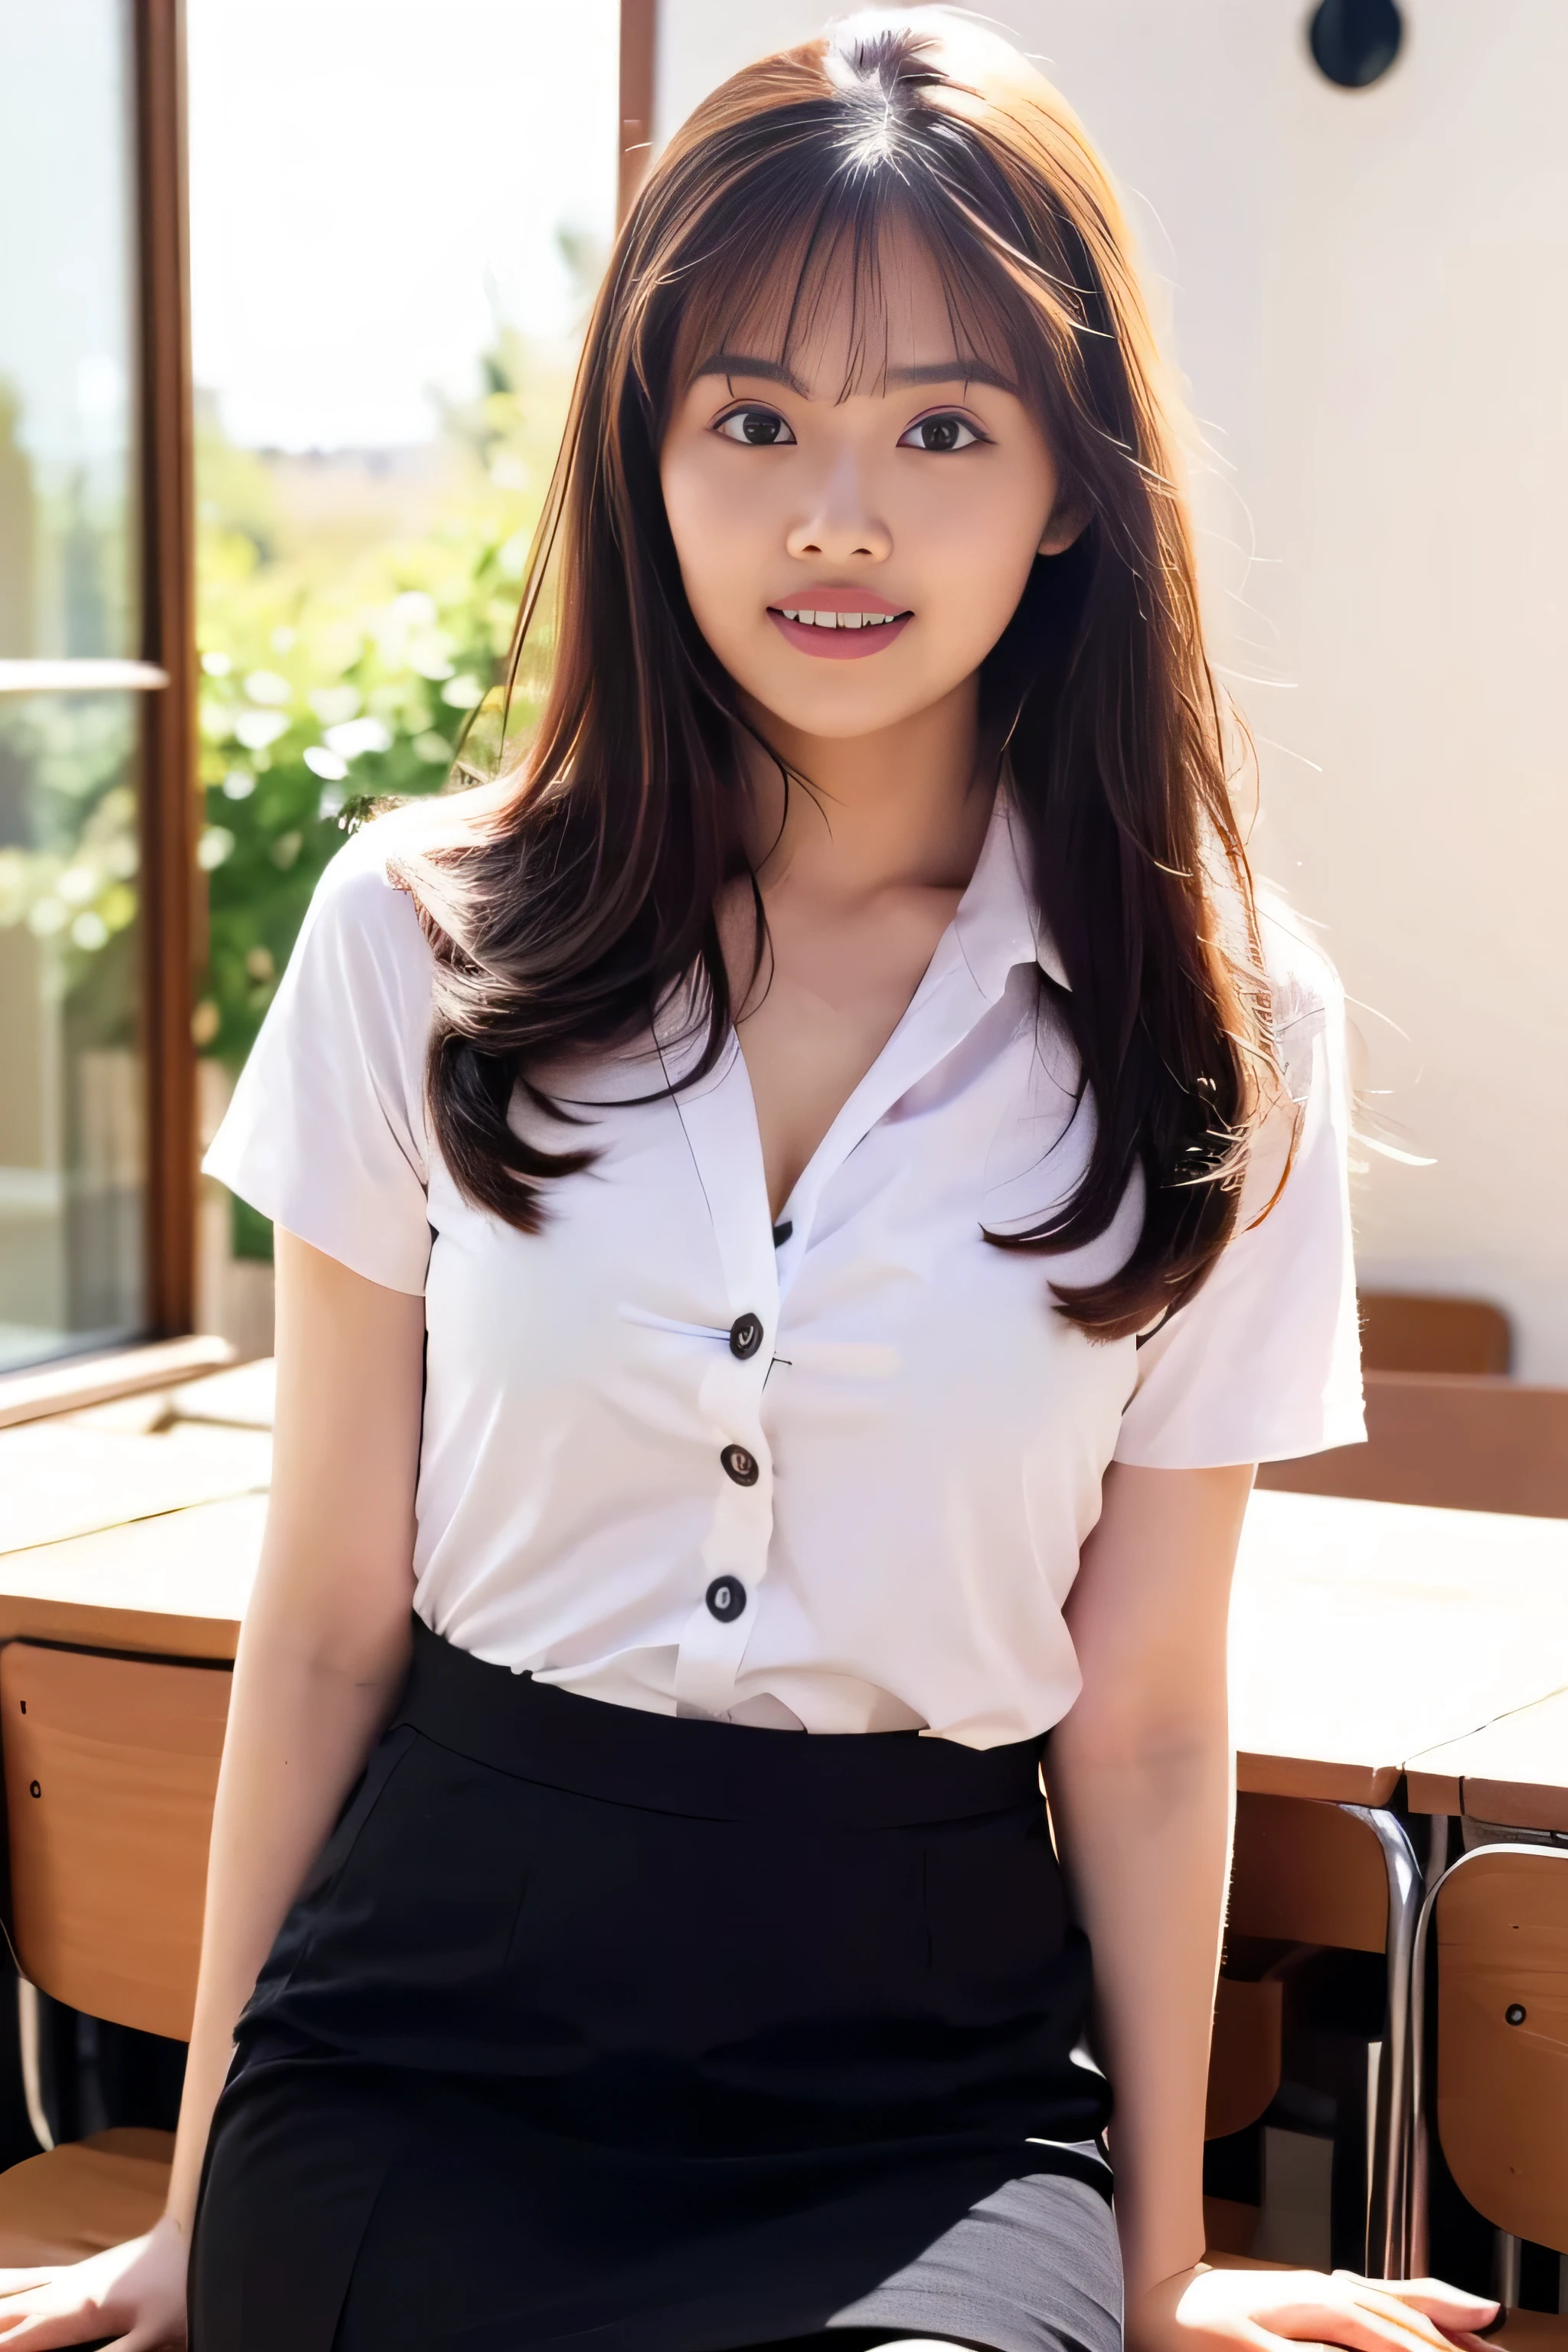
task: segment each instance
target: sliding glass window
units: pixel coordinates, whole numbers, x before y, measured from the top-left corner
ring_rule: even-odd
[[[120,0],[0,0],[0,1369],[112,1342],[146,1326],[145,1089],[140,1017],[138,770],[142,694],[163,677],[135,657],[141,646],[134,93],[129,8]]]

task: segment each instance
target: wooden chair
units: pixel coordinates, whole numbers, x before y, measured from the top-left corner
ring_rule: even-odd
[[[13,1937],[19,1968],[23,2062],[30,2114],[47,2152],[0,2173],[0,2266],[76,2259],[150,2228],[164,2204],[173,2135],[141,2129],[115,2129],[55,2148],[38,2091],[37,1989],[94,2017],[183,2041],[190,2038],[211,1821],[231,1679],[227,1671],[158,1664],[14,1642],[0,1651],[0,1730],[10,1849]]]
[[[1366,2149],[1369,2191],[1365,2268],[1373,2274],[1401,2275],[1405,2247],[1405,2158],[1407,2116],[1405,2063],[1410,1957],[1420,1900],[1421,1876],[1408,1838],[1393,1816],[1372,1809],[1243,1792],[1238,1798],[1228,1920],[1230,1935],[1263,1943],[1374,1953],[1385,1958],[1387,2009],[1374,2122]],[[1222,1977],[1211,2053],[1207,2137],[1240,2129],[1262,2116],[1280,2085],[1284,1963],[1268,1969],[1256,1984]],[[1256,2212],[1208,2200],[1207,2221],[1211,2258],[1226,2262],[1249,2253]]]
[[[1363,1445],[1335,1449],[1300,1460],[1263,1465],[1258,1484],[1276,1489],[1511,1514],[1568,1517],[1568,1389],[1524,1386],[1498,1377],[1368,1371],[1365,1377],[1368,1442]]]
[[[1222,1975],[1217,1985],[1212,2032],[1205,2130],[1205,2141],[1227,2137],[1258,2120],[1273,2101],[1282,2080],[1283,1986],[1277,1975],[1268,1973],[1254,1981]],[[1237,2200],[1205,2195],[1204,2205],[1206,2252],[1209,2261],[1225,2264],[1248,2258],[1258,2221],[1258,2209]]]
[[[1511,1328],[1504,1311],[1489,1302],[1463,1297],[1364,1291],[1359,1295],[1363,1368],[1380,1372],[1461,1375],[1506,1375],[1511,1366]]]
[[[1432,2105],[1444,2157],[1461,2193],[1498,2231],[1498,2291],[1510,2309],[1504,2326],[1491,2340],[1515,2348],[1568,2345],[1568,2317],[1515,2310],[1521,2239],[1568,2252],[1568,1852],[1539,1846],[1494,1845],[1473,1848],[1444,1873],[1423,1905],[1413,1958],[1414,2148],[1410,2243],[1415,2271],[1427,2268],[1426,2152]],[[1426,1943],[1435,1926],[1436,1944],[1436,2101],[1428,2099],[1425,2078]]]

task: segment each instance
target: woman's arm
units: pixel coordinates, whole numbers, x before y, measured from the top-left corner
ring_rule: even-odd
[[[1146,2288],[1203,2259],[1202,2158],[1209,2041],[1229,1857],[1233,1779],[1226,1699],[1226,1628],[1233,1567],[1253,1473],[1249,1467],[1171,1472],[1113,1465],[1106,1476],[1102,1516],[1087,1546],[1066,1613],[1084,1675],[1081,1696],[1050,1739],[1047,1768],[1053,1815],[1077,1908],[1093,1947],[1097,2046],[1117,2091],[1113,2129],[1117,2205],[1130,2311]]]
[[[215,1814],[197,1999],[169,2206],[182,2231],[190,2226],[210,2118],[230,2060],[233,2029],[282,1920],[363,1765],[401,1685],[409,1655],[415,1496],[422,1402],[424,1301],[373,1284],[291,1235],[278,1234],[278,1391],[273,1481],[260,1567],[241,1634]]]
[[[1434,2352],[1491,2321],[1496,2305],[1430,2281],[1393,2284],[1294,2271],[1203,2271],[1202,2156],[1210,2033],[1228,1869],[1234,1773],[1227,1719],[1226,1628],[1234,1562],[1253,1474],[1250,1466],[1167,1472],[1114,1465],[1106,1478],[1101,1518],[1086,1547],[1067,1613],[1084,1677],[1081,1696],[1050,1739],[1047,1767],[1053,1814],[1076,1906],[1093,1945],[1097,2043],[1117,2091],[1112,2138],[1130,2352],[1264,2352],[1302,2340],[1369,2352]]]
[[[0,2280],[0,2344],[67,2345],[117,2332],[126,2352],[184,2341],[184,2267],[210,2120],[231,2059],[233,2029],[282,1920],[363,1765],[399,1689],[409,1651],[415,1492],[422,1405],[424,1302],[371,1283],[293,1236],[277,1234],[278,1399],[273,1480],[262,1555],[238,1649],[215,1814],[198,1989],[167,2215],[153,2236],[75,2266]]]

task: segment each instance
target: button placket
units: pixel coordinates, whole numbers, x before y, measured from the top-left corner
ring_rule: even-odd
[[[713,1512],[701,1556],[702,1586],[682,1633],[676,1665],[675,1686],[678,1701],[718,1715],[733,1701],[734,1686],[756,1619],[758,1597],[766,1577],[773,1525],[771,1452],[761,1423],[761,1397],[772,1352],[764,1339],[749,1357],[740,1357],[728,1348],[713,1359],[701,1382],[699,1403],[704,1421],[724,1438],[713,1454]]]
[[[700,1580],[678,1651],[675,1681],[677,1701],[718,1715],[733,1701],[734,1685],[757,1618],[760,1590],[765,1581],[773,1525],[771,1451],[762,1421],[762,1397],[774,1348],[778,1316],[778,1275],[754,1104],[739,1045],[735,1042],[714,1078],[675,1097],[709,1208],[724,1285],[728,1343],[714,1352],[700,1379],[697,1400],[699,1421],[711,1434],[712,1514],[700,1555]]]

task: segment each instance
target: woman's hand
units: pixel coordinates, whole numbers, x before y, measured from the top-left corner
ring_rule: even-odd
[[[1127,2314],[1128,2352],[1278,2352],[1285,2343],[1344,2347],[1344,2352],[1447,2352],[1456,2344],[1474,2352],[1489,2352],[1476,2332],[1497,2319],[1499,2305],[1432,2279],[1396,2282],[1368,2279],[1352,2273],[1199,2266],[1162,2281],[1143,2294]]]
[[[0,2347],[27,2347],[30,2352],[110,2340],[110,2352],[179,2352],[186,2344],[187,2240],[167,2216],[150,2233],[81,2261],[26,2270],[0,2270]]]

